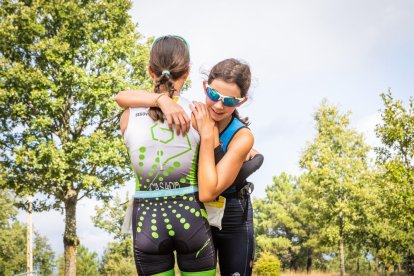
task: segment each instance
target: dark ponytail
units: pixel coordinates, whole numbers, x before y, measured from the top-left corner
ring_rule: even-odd
[[[176,91],[174,87],[174,82],[188,72],[190,59],[188,45],[183,38],[176,36],[163,36],[154,41],[154,43],[151,49],[149,65],[151,70],[156,76],[154,83],[154,92],[159,93],[168,92],[168,95],[171,99]],[[164,117],[162,111],[157,107],[151,107],[149,110],[149,116],[155,121],[159,120],[164,123]]]

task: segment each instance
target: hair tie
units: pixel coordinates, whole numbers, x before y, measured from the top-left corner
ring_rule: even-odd
[[[167,74],[165,75],[170,75],[170,71],[168,70],[163,70],[162,73],[162,75]]]

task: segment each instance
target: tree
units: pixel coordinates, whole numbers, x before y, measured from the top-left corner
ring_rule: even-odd
[[[365,180],[368,169],[367,160],[367,154],[368,148],[365,144],[362,136],[349,127],[349,114],[341,114],[336,107],[330,105],[324,100],[315,115],[317,133],[313,141],[308,144],[302,155],[300,162],[301,167],[306,170],[304,181],[301,181],[301,187],[306,196],[313,220],[318,223],[321,241],[327,245],[338,244],[339,250],[341,276],[345,274],[345,242],[347,238],[350,242],[355,238],[361,236],[367,221],[363,203],[366,202],[366,196],[369,192],[369,182]]]
[[[414,273],[414,165],[414,98],[410,97],[407,110],[403,105],[402,101],[393,99],[391,91],[385,94],[380,94],[384,103],[384,109],[381,114],[382,122],[376,126],[376,132],[382,143],[381,147],[376,148],[377,156],[377,162],[381,170],[380,179],[379,183],[381,187],[381,191],[388,196],[382,197],[382,211],[384,218],[392,222],[393,227],[392,235],[393,239],[388,241],[388,247],[392,247],[386,252],[393,253],[388,255],[395,256],[392,260],[397,262],[404,257],[407,272]]]
[[[119,112],[112,98],[115,93],[129,86],[148,86],[146,71],[149,44],[138,44],[140,37],[128,13],[132,1],[124,0],[57,1],[33,0],[21,1],[5,0],[0,2],[0,155],[2,186],[12,189],[19,195],[38,194],[34,203],[35,211],[57,209],[65,212],[65,231],[63,236],[65,260],[65,275],[76,275],[76,250],[78,243],[76,220],[77,202],[85,197],[109,200],[111,188],[120,186],[130,177],[130,172],[125,149],[117,131]]]

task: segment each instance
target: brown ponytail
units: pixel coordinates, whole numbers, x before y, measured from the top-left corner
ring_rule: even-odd
[[[168,95],[171,99],[176,91],[174,87],[174,82],[188,72],[190,59],[188,46],[183,38],[176,36],[163,36],[154,41],[154,43],[151,49],[149,65],[152,72],[156,75],[156,79],[154,81],[154,92],[159,93],[168,92]],[[159,107],[151,107],[149,110],[149,116],[155,121],[159,120],[164,123],[164,116]]]

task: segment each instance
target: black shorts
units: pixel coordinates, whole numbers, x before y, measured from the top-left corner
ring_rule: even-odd
[[[174,265],[174,251],[176,251],[178,265],[181,271],[190,272],[198,272],[216,269],[216,260],[211,231],[207,220],[207,216],[203,204],[196,199],[196,194],[187,194],[189,195],[158,198],[134,199],[133,222],[134,254],[136,267],[139,275],[151,275],[167,271],[173,269]]]

